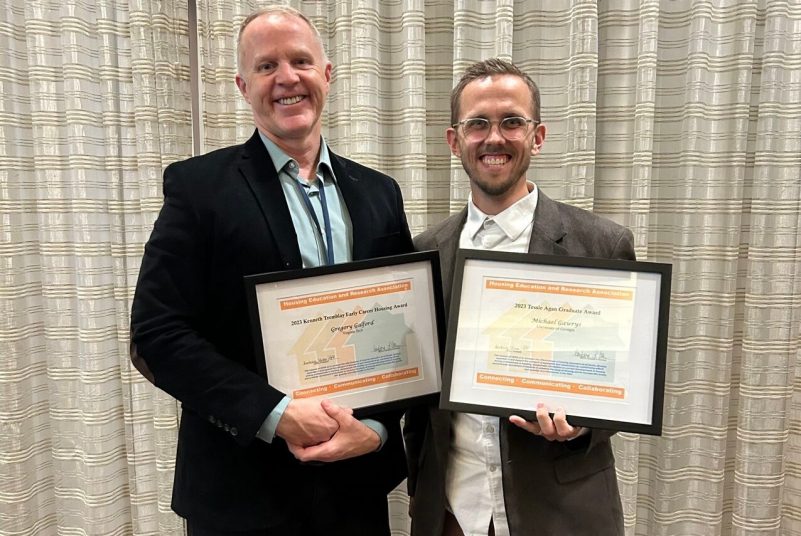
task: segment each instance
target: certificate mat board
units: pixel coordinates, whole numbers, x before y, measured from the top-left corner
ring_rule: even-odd
[[[561,406],[572,425],[656,435],[661,435],[671,272],[671,265],[658,263],[459,249],[456,260],[444,366],[440,407],[447,410],[502,416],[518,415],[533,421],[538,403],[544,403],[552,412]]]
[[[293,398],[329,399],[340,405],[353,408],[358,416],[436,399],[441,387],[441,357],[444,326],[438,252],[429,251],[305,269],[245,276],[245,282],[258,367],[273,387]]]

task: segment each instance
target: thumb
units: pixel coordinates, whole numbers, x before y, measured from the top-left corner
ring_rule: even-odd
[[[351,413],[347,411],[347,409],[339,406],[329,400],[323,400],[321,403],[323,410],[333,419],[340,423],[342,423],[345,419],[351,415]]]

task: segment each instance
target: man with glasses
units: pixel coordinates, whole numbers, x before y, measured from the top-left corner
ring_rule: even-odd
[[[613,432],[570,426],[563,408],[536,407],[536,422],[513,416],[508,419],[423,408],[408,411],[404,431],[409,469],[408,487],[413,536],[521,536],[525,535],[616,536],[623,534],[622,510],[609,438]],[[417,250],[437,249],[440,253],[445,306],[448,311],[455,255],[458,248],[624,259],[634,259],[633,236],[628,229],[591,213],[550,199],[526,177],[532,157],[538,155],[546,137],[546,126],[540,122],[540,99],[537,85],[514,65],[494,58],[470,66],[451,93],[451,125],[446,134],[452,153],[460,158],[470,182],[470,195],[465,209],[415,238]]]

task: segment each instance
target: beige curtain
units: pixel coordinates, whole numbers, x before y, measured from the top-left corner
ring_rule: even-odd
[[[101,0],[97,2],[1,0],[0,19],[0,533],[4,536],[72,534],[118,535],[179,533],[183,526],[168,509],[176,426],[175,402],[155,390],[130,365],[127,356],[128,315],[142,250],[161,202],[161,172],[166,163],[191,155],[186,3]]]
[[[449,90],[466,64],[495,55],[513,60],[540,83],[548,139],[529,176],[549,195],[611,217],[634,230],[639,259],[673,263],[674,271],[663,437],[620,434],[614,439],[628,535],[684,535],[801,534],[801,239],[801,3],[792,1],[614,0],[333,1],[292,1],[319,25],[335,68],[324,133],[334,149],[395,176],[401,184],[414,234],[463,206],[468,189],[463,170],[444,145]],[[0,0],[0,282],[0,535],[75,533],[98,534],[183,534],[182,524],[169,510],[177,405],[131,370],[126,356],[128,309],[142,248],[160,204],[161,169],[191,152],[186,2],[18,3]],[[245,139],[252,131],[251,115],[234,86],[234,36],[244,15],[263,1],[198,0],[203,148],[209,150]],[[390,496],[396,535],[408,534],[405,495],[399,490]]]

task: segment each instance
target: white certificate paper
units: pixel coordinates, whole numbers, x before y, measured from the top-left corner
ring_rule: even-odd
[[[298,273],[304,277],[264,282],[254,286],[254,295],[258,310],[261,343],[264,353],[266,374],[271,385],[292,398],[326,398],[355,409],[383,405],[387,403],[438,393],[440,388],[440,351],[435,291],[432,283],[435,273],[430,262],[424,261],[378,266],[369,261],[370,268],[353,269],[357,264],[329,266],[326,273],[310,277],[308,269]]]
[[[635,429],[644,433],[654,433],[656,424],[661,426],[661,409],[664,374],[664,348],[659,352],[660,311],[666,313],[662,271],[647,271],[648,263],[584,260],[582,266],[570,266],[576,259],[502,254],[480,252],[460,253],[462,258],[454,292],[459,307],[452,305],[449,343],[447,349],[443,408],[506,415],[534,411],[538,403],[544,403],[551,409],[564,408],[568,416],[591,420],[614,429]],[[553,262],[532,264],[535,257]],[[659,404],[657,420],[654,409]]]

